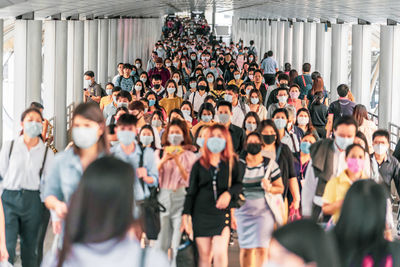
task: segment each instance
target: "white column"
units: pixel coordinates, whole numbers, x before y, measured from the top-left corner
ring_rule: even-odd
[[[41,102],[42,63],[42,21],[28,20],[15,20],[14,37],[14,51],[15,55],[14,72],[14,121],[14,134],[20,129],[20,115],[28,106],[33,101]]]
[[[124,63],[128,63],[129,57],[129,49],[130,41],[131,41],[129,37],[129,19],[124,19],[124,36],[123,61]]]
[[[90,70],[94,71],[96,77],[97,79],[98,73],[98,20],[88,20],[86,21],[85,22],[85,38],[84,42],[85,46],[84,54],[85,58],[85,64],[84,71]]]
[[[68,31],[67,26],[67,21],[45,21],[44,54],[44,66],[46,75],[44,77],[44,88],[46,96],[45,101],[46,103],[54,102],[54,129],[55,145],[58,150],[64,149],[67,143],[67,112],[66,108],[67,88],[67,64],[64,63],[67,62],[67,35]]]
[[[118,64],[117,60],[117,56],[118,36],[118,20],[116,19],[110,19],[109,28],[109,37],[108,68],[108,80],[111,81],[116,74],[116,65]]]
[[[329,92],[330,90],[330,85],[331,53],[331,31],[327,28],[325,23],[318,23],[316,27],[316,59],[315,70],[321,73],[321,75],[323,78],[325,86]]]
[[[3,114],[3,106],[4,108],[3,99],[3,65],[4,64],[0,64],[0,144],[4,143],[3,142],[3,121],[4,123]],[[4,20],[2,19],[0,19],[0,51],[3,51],[3,43],[4,31],[3,33]],[[0,62],[2,63],[3,61],[3,53],[0,53]]]
[[[379,92],[379,128],[388,129],[388,123],[392,122],[398,125],[400,124],[400,105],[397,103],[400,98],[400,75],[399,77],[400,69],[400,50],[397,48],[400,47],[400,26],[381,26],[380,43],[380,70],[379,81],[380,85]]]
[[[304,23],[302,22],[294,22],[293,25],[293,37],[292,58],[292,68],[296,70],[297,70],[300,74],[302,70],[303,58],[303,37]]]
[[[337,91],[337,87],[341,84],[348,84],[348,32],[349,26],[346,24],[332,24],[332,51],[331,74],[331,101],[334,101],[338,99]]]
[[[117,60],[116,64],[120,63],[124,61],[124,20],[122,19],[118,19],[117,40]],[[116,67],[115,68],[116,70]]]
[[[312,22],[306,22],[308,23],[304,23],[304,36],[303,57],[303,63],[310,63],[312,72],[315,68],[316,45],[316,24]]]
[[[276,56],[277,52],[277,21],[271,21],[271,36],[270,41],[271,39],[271,49]]]
[[[279,21],[277,25],[277,44],[276,61],[277,59],[279,69],[281,69],[283,68],[284,60],[284,28],[285,22],[281,21]]]
[[[269,20],[266,21],[265,30],[265,43],[266,51],[272,50],[271,49],[271,32],[272,28],[269,22]]]
[[[100,22],[100,26],[99,47],[99,58],[98,62],[99,66],[99,72],[97,76],[97,82],[101,84],[104,89],[106,87],[105,86],[108,81],[108,47],[109,37],[108,33],[109,29],[109,20],[107,19],[101,19]]]
[[[365,105],[369,110],[370,106],[370,100],[371,72],[371,26],[367,25],[352,25],[352,65],[351,84],[352,92],[356,102]]]
[[[83,87],[83,78],[84,68],[83,64],[84,62],[83,58],[84,42],[84,21],[72,21],[68,21],[68,43],[67,66],[67,105],[73,103],[76,105],[83,101],[83,93],[82,89]]]
[[[292,42],[293,35],[292,26],[291,26],[289,21],[287,21],[286,23],[285,21],[284,32],[284,63],[292,63],[292,46],[293,40]]]

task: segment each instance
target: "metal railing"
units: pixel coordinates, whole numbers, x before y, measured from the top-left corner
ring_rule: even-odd
[[[73,102],[69,105],[68,105],[66,109],[67,109],[67,131],[69,131],[72,125],[73,109],[74,111],[75,103]]]
[[[390,147],[393,152],[400,138],[400,126],[396,125],[392,123],[389,123],[389,130],[388,128],[390,135]]]
[[[369,119],[375,123],[375,125],[377,125],[378,127],[379,123],[379,119],[378,115],[370,112],[368,112],[369,118]]]

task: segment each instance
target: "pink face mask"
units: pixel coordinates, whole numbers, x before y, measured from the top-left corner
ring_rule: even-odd
[[[298,98],[300,94],[300,92],[290,92],[290,97],[293,99],[298,99]]]
[[[361,159],[352,158],[348,158],[347,161],[347,165],[349,170],[354,173],[357,173],[363,170],[364,169],[365,161]]]

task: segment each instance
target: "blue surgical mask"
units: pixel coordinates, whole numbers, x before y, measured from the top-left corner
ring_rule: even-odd
[[[173,93],[177,90],[176,89],[172,87],[168,87],[167,90],[168,93],[171,94],[175,94]]]
[[[133,143],[136,137],[136,134],[134,132],[130,131],[122,130],[124,131],[118,131],[117,133],[117,137],[120,142],[121,143],[126,146],[127,146]]]
[[[218,114],[218,119],[220,123],[225,124],[229,122],[230,120],[230,114]]]
[[[256,130],[257,128],[257,124],[249,123],[246,122],[245,125],[247,131],[252,132]]]
[[[29,121],[24,123],[24,132],[28,137],[33,138],[38,137],[42,132],[43,127],[42,123],[33,121]]]
[[[207,82],[210,83],[212,83],[214,81],[212,77],[208,77],[210,78],[207,78]]]
[[[150,100],[149,101],[149,107],[154,106],[156,102],[157,101],[152,99]]]
[[[196,143],[201,149],[204,145],[204,140],[205,142],[204,138],[200,137],[198,137],[196,141]]]
[[[80,148],[82,149],[86,149],[91,147],[95,144],[97,143],[98,139],[97,133],[98,129],[98,127],[73,127],[72,132],[72,139],[75,145]]]
[[[346,150],[346,148],[350,145],[354,143],[354,138],[345,138],[337,135],[336,137],[335,135],[335,142],[337,145],[341,150]]]
[[[112,89],[106,89],[106,91],[107,95],[111,95],[112,93]]]
[[[145,146],[147,146],[152,145],[150,144],[154,141],[154,137],[152,136],[140,136],[140,142]]]
[[[259,102],[259,98],[251,98],[250,100],[252,104],[258,104]]]
[[[278,130],[284,129],[286,126],[287,125],[287,121],[284,119],[274,119],[274,122]]]
[[[161,120],[153,120],[151,124],[152,124],[152,126],[157,128],[162,126],[162,124]]]
[[[123,107],[128,108],[129,103],[124,102],[121,102],[117,103],[117,105],[118,109],[119,107]]]
[[[201,118],[202,121],[206,122],[210,122],[212,119],[212,115],[202,115]]]
[[[168,140],[171,145],[176,146],[181,145],[181,144],[184,140],[183,135],[181,134],[169,134],[168,136]]]
[[[232,95],[226,94],[224,96],[224,100],[228,102],[232,103],[233,97]]]
[[[307,142],[301,142],[300,147],[301,152],[306,153],[304,154],[309,154],[310,152],[311,143]]]
[[[226,145],[226,141],[224,138],[214,137],[210,137],[209,139],[208,137],[207,144],[206,143],[208,150],[213,153],[219,153],[223,151],[225,149]]]
[[[196,88],[197,84],[194,82],[195,83],[190,83],[190,88],[192,89]]]

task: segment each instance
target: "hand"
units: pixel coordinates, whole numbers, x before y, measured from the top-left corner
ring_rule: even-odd
[[[229,192],[225,191],[218,199],[216,203],[216,208],[221,209],[226,209],[229,205],[231,198],[231,196]]]
[[[143,167],[139,167],[141,168],[137,168],[137,170],[136,170],[138,178],[148,177],[147,176],[147,169]]]
[[[272,185],[269,179],[262,179],[261,185],[265,192],[270,192],[270,191],[272,187]]]
[[[300,206],[300,201],[296,200],[297,201],[292,201],[292,202],[289,208],[291,208],[295,210],[298,210]]]
[[[52,221],[52,226],[53,232],[56,236],[56,234],[61,234],[62,230],[62,222],[59,220],[55,221]]]
[[[191,219],[189,215],[184,214],[183,216],[182,214],[182,219],[180,231],[181,233],[186,232],[186,233],[192,241],[193,239],[193,231]]]
[[[60,219],[64,219],[68,211],[68,207],[67,207],[66,203],[59,201],[56,204],[55,209],[54,209],[57,215]]]
[[[89,97],[90,96],[90,92],[87,90],[85,90],[84,93],[85,96]]]
[[[5,242],[1,242],[2,244],[0,246],[0,262],[7,261],[9,257],[9,256],[6,245],[5,240],[3,241]]]

